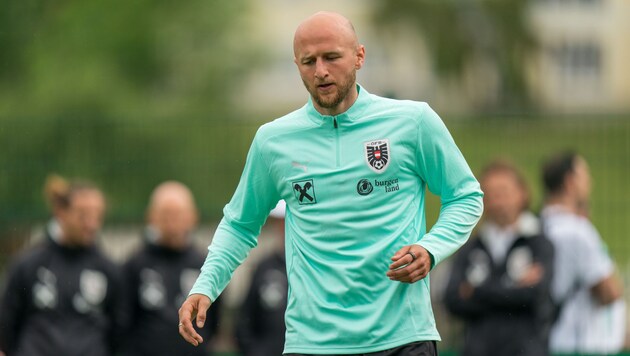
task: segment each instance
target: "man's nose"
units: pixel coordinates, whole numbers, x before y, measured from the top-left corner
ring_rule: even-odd
[[[317,60],[315,66],[315,77],[319,79],[321,79],[325,78],[328,74],[327,66],[326,65],[323,61],[319,60]]]

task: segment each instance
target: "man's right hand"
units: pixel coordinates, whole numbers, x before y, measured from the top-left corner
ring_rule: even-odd
[[[196,324],[198,328],[202,328],[204,326],[206,319],[206,314],[211,304],[210,300],[207,296],[200,294],[193,294],[188,297],[179,310],[179,333],[186,341],[195,346],[197,346],[203,342],[203,338],[195,330],[192,323],[193,319],[196,319]]]

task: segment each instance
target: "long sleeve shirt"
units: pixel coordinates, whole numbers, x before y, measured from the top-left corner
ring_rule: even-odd
[[[287,202],[285,249],[289,285],[286,327],[285,353],[366,353],[392,348],[415,341],[439,339],[430,302],[428,277],[412,285],[389,280],[386,275],[394,253],[405,245],[419,244],[428,250],[435,265],[457,250],[468,238],[482,211],[482,194],[478,183],[442,121],[426,103],[388,99],[374,96],[358,85],[359,97],[346,112],[336,116],[321,115],[310,101],[303,107],[260,128],[254,139],[236,192],[224,210],[224,217],[217,229],[201,274],[191,292],[203,294],[214,300],[226,286],[233,272],[257,243],[257,237],[270,211],[281,198]],[[442,199],[438,222],[427,233],[425,219],[425,192],[427,188]]]

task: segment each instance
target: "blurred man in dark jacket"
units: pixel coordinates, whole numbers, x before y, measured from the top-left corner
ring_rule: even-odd
[[[129,259],[124,268],[128,303],[131,311],[131,326],[125,346],[125,356],[139,356],[143,355],[160,356],[184,355],[195,356],[210,355],[209,344],[197,348],[187,343],[179,336],[176,327],[178,320],[178,309],[194,283],[206,257],[192,245],[191,234],[197,223],[197,212],[193,196],[189,189],[179,182],[169,181],[159,185],[152,194],[147,213],[148,225],[145,230],[143,248]],[[218,329],[218,308],[214,308],[209,315],[209,321],[200,333],[209,340]]]
[[[286,330],[284,318],[287,301],[288,284],[286,270],[286,264],[284,250],[284,231],[285,203],[282,199],[271,212],[267,221],[267,226],[278,239],[280,246],[276,249],[259,264],[253,275],[249,291],[242,306],[236,333],[238,345],[245,356],[258,356],[281,355],[283,351]]]
[[[484,216],[476,234],[459,252],[454,263],[445,298],[446,305],[451,312],[465,320],[465,331],[463,356],[548,356],[548,340],[553,308],[550,292],[553,264],[553,249],[551,243],[542,235],[538,219],[527,210],[529,198],[527,186],[523,177],[515,167],[505,161],[495,161],[484,170],[480,178],[481,187],[484,192]]]
[[[95,245],[97,235],[103,223],[105,200],[103,193],[92,184],[77,181],[68,183],[60,177],[54,176],[47,181],[46,191],[54,217],[47,226],[44,241],[20,256],[10,267],[0,309],[0,349],[8,356],[108,356],[113,354],[118,346],[126,315],[122,305],[120,275],[115,265],[107,259]]]

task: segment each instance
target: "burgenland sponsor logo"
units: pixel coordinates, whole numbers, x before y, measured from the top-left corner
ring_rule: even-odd
[[[385,193],[394,192],[400,190],[399,182],[399,178],[392,178],[388,179],[381,180],[377,179],[374,179],[373,182],[368,179],[362,179],[358,181],[357,186],[357,194],[364,196],[369,195],[374,189],[374,187],[382,189]]]
[[[315,194],[313,179],[307,179],[303,180],[291,182],[294,194],[300,205],[310,204],[314,204],[317,202]]]
[[[361,179],[357,184],[357,192],[358,194],[363,196],[368,195],[373,191],[373,186],[371,182],[367,179]]]
[[[375,179],[373,184],[377,187],[383,187],[385,191],[386,192],[390,192],[397,191],[400,189],[399,184],[399,179],[397,178],[393,178],[391,179],[381,180]]]

